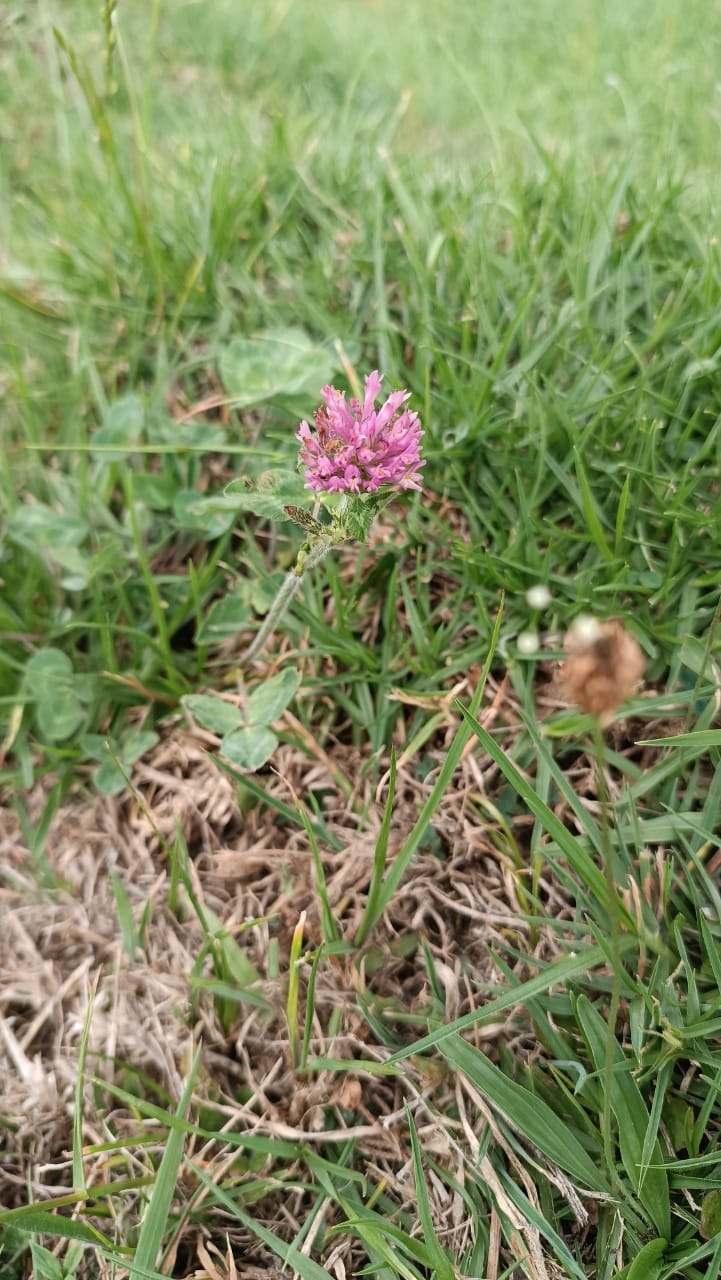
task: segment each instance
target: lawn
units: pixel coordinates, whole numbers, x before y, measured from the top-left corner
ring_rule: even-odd
[[[721,10],[699,0],[467,3],[456,0],[117,0],[0,5],[0,1084],[0,1274],[1,1280],[190,1277],[418,1280],[713,1280],[721,1274],[720,656],[721,298],[719,153]],[[383,396],[404,388],[424,430],[422,488],[339,502],[304,490],[296,434],[321,403],[325,384],[356,395],[373,369],[383,373]],[[586,637],[617,618],[639,667],[599,719],[586,704],[590,678],[564,665],[569,627],[583,618]],[[285,614],[261,630],[289,573],[324,537],[335,545],[304,574]],[[590,655],[614,681],[621,658],[595,638]]]

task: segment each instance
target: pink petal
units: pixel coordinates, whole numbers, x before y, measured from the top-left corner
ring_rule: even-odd
[[[364,417],[373,413],[375,401],[380,393],[382,381],[382,377],[377,370],[367,375],[365,379],[365,393],[363,409]]]

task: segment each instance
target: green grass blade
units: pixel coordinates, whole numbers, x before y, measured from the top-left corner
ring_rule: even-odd
[[[299,802],[297,809],[307,835],[311,850],[315,872],[317,893],[320,902],[321,916],[325,941],[330,943],[337,942],[341,939],[341,931],[335,919],[328,896],[327,884],[316,834],[305,809]]]
[[[643,1153],[650,1122],[649,1114],[637,1084],[630,1073],[630,1064],[626,1062],[620,1045],[615,1042],[614,1065],[620,1064],[622,1069],[613,1071],[611,1106],[617,1121],[619,1148],[625,1171],[649,1218],[663,1237],[668,1239],[671,1228],[671,1211],[667,1173],[663,1165],[663,1156],[657,1138],[653,1144],[650,1164],[644,1167]],[[577,1001],[577,1016],[597,1071],[603,1071],[606,1052],[607,1026],[598,1010],[583,996]]]
[[[561,1238],[544,1215],[531,1202],[518,1185],[510,1176],[501,1174],[501,1181],[511,1200],[522,1212],[524,1217],[548,1242],[565,1270],[565,1276],[570,1280],[587,1280],[587,1272],[580,1267]]]
[[[299,1065],[302,1070],[307,1069],[309,1051],[313,1028],[313,1023],[315,1011],[315,992],[318,969],[325,952],[324,943],[320,943],[313,956],[307,984],[303,1039],[301,1048]]]
[[[559,1123],[559,1118],[541,1098],[510,1079],[479,1050],[456,1035],[442,1042],[440,1051],[450,1066],[466,1075],[483,1094],[492,1106],[500,1111],[519,1135],[533,1145],[555,1164],[590,1189],[599,1192],[609,1192],[608,1184],[591,1157],[572,1131]]]
[[[689,749],[688,753],[684,753],[688,760],[713,748],[721,746],[721,730],[717,729],[693,731],[665,737],[638,741],[637,746],[644,746],[665,748],[672,746],[684,747]]]
[[[208,1176],[204,1169],[190,1162],[190,1166],[200,1182],[208,1189],[214,1200],[226,1210],[231,1216],[241,1223],[274,1254],[279,1258],[284,1266],[291,1266],[302,1280],[334,1280],[333,1276],[322,1266],[304,1254],[292,1243],[287,1243],[281,1240],[244,1210],[241,1205]]]
[[[73,1168],[73,1186],[75,1190],[85,1192],[86,1184],[83,1155],[83,1097],[85,1082],[85,1069],[88,1051],[94,1001],[99,979],[99,974],[88,991],[87,1008],[78,1054],[74,1102],[72,1158]]]
[[[134,1262],[140,1268],[151,1269],[155,1266],[167,1226],[170,1210],[177,1186],[178,1174],[183,1158],[186,1133],[185,1120],[192,1095],[200,1059],[200,1048],[197,1048],[175,1115],[178,1123],[170,1130],[153,1189],[141,1222]],[[137,1274],[135,1265],[129,1264],[130,1274]]]
[[[582,504],[582,509],[589,535],[599,551],[603,559],[607,562],[614,560],[614,553],[609,545],[600,520],[595,499],[578,449],[574,449],[574,463],[579,486]]]
[[[363,915],[354,940],[356,946],[361,946],[382,915],[392,896],[384,882],[389,837],[393,811],[393,802],[395,794],[396,772],[396,761],[395,752],[391,750],[388,789],[382,823],[376,843],[372,872]]]
[[[297,1070],[300,1064],[302,1048],[302,1042],[299,1026],[299,1000],[300,970],[306,914],[303,910],[292,933],[288,964],[288,979],[286,1003],[286,1018],[290,1056],[293,1069]]]
[[[414,1178],[419,1219],[428,1253],[429,1261],[437,1280],[455,1280],[456,1272],[436,1233],[423,1167],[421,1150],[411,1111],[407,1103],[404,1103],[411,1144]]]
[[[475,718],[479,709],[498,640],[503,612],[502,605],[498,611],[489,649],[483,671],[469,708],[463,717],[468,721],[459,727],[441,768],[435,784],[408,838],[399,852],[385,880],[379,885],[375,896],[373,921],[378,920],[398,889],[437,809],[450,784],[474,725],[478,726]],[[360,945],[365,938],[371,926],[367,907],[356,938],[356,945]],[[390,815],[387,810],[389,824]]]
[[[667,1247],[667,1241],[662,1238],[647,1242],[641,1249],[627,1270],[619,1274],[625,1280],[658,1280],[667,1267],[662,1260]]]
[[[76,1240],[91,1245],[104,1245],[111,1248],[113,1243],[95,1227],[82,1221],[64,1216],[33,1205],[23,1206],[22,1217],[14,1220],[10,1217],[12,1210],[3,1215],[3,1223],[8,1224],[12,1222],[28,1233],[36,1233],[54,1239]]]
[[[578,841],[553,812],[542,800],[491,735],[477,721],[471,710],[458,703],[463,716],[471,731],[501,770],[519,797],[556,843],[584,885],[592,891],[598,902],[607,908],[608,902],[608,890],[603,873]]]
[[[564,984],[592,971],[607,962],[607,953],[602,947],[587,948],[582,954],[572,954],[548,965],[537,976],[506,991],[501,995],[490,1000],[480,1009],[464,1015],[425,1036],[391,1055],[387,1060],[387,1065],[393,1065],[409,1057],[434,1049],[449,1037],[474,1027],[481,1027],[494,1022],[499,1014],[517,1005],[522,1007],[525,1000],[546,992],[555,984]],[[635,944],[626,939],[625,950],[635,949]]]

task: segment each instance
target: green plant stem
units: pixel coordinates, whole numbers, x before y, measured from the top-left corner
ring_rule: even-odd
[[[620,915],[615,870],[615,860],[611,829],[610,801],[604,770],[604,742],[600,719],[594,718],[593,727],[593,740],[598,792],[600,804],[600,822],[604,870],[608,891],[609,936],[612,972],[611,994],[608,1015],[603,1090],[602,1133],[605,1159],[610,1177],[616,1182],[615,1149],[612,1124],[612,1106],[613,1072],[615,1053],[615,1028],[620,1004],[622,969],[620,937]]]
[[[246,666],[258,655],[285,615],[300,586],[305,573],[311,570],[334,548],[347,539],[348,535],[342,520],[336,519],[333,524],[326,530],[314,536],[304,543],[300,550],[295,564],[283,581],[275,598],[260,628],[245,655],[242,665]]]
[[[243,666],[248,665],[262,649],[287,611],[302,581],[302,574],[297,574],[295,567],[286,576],[263,622],[252,643],[248,649],[243,660]]]

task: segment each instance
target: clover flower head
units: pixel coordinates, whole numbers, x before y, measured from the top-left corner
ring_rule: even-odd
[[[411,394],[406,391],[393,391],[377,409],[376,402],[381,391],[382,376],[376,370],[366,377],[364,402],[352,398],[346,403],[345,394],[327,385],[321,390],[324,403],[314,414],[315,432],[306,421],[301,422],[296,438],[300,441],[300,458],[304,466],[305,488],[315,491],[355,494],[376,492],[385,486],[420,490],[420,469],[425,465],[420,456],[420,443],[423,433],[416,413],[403,407]]]

